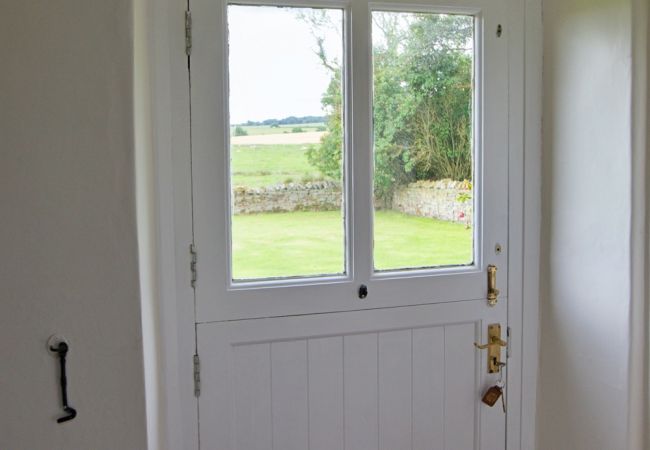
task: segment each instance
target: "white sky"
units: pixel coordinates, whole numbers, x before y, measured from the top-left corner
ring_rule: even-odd
[[[295,8],[286,8],[230,5],[228,9],[230,98],[230,124],[238,124],[248,120],[257,121],[275,118],[279,119],[289,116],[323,115],[321,97],[330,81],[330,74],[322,65],[314,51],[317,47],[315,38],[311,34],[309,25],[297,17]],[[328,34],[324,44],[329,57],[335,56],[340,62],[342,51],[342,37],[340,31]],[[333,9],[330,13],[334,23],[342,24],[342,11]]]

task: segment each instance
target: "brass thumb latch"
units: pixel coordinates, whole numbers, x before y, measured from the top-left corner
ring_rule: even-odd
[[[488,275],[488,279],[487,300],[489,306],[495,306],[498,301],[498,296],[500,292],[496,287],[496,277],[497,267],[494,265],[490,265],[487,267]]]
[[[501,348],[507,346],[507,342],[501,339],[501,324],[490,324],[488,327],[488,343],[481,345],[474,343],[475,347],[482,350],[487,348],[488,354],[488,373],[492,374],[500,372],[505,363],[501,362]]]

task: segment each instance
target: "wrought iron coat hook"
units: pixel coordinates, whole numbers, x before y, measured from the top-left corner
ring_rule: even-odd
[[[68,405],[67,392],[66,362],[66,356],[69,349],[67,342],[59,342],[57,347],[50,346],[50,350],[58,355],[60,366],[60,384],[62,396],[62,406],[63,410],[67,415],[64,416],[57,419],[57,423],[61,423],[69,421],[75,418],[77,414],[76,410]]]

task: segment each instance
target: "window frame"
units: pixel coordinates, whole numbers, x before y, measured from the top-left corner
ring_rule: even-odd
[[[368,1],[365,13],[367,20],[365,26],[360,25],[364,17],[357,3],[350,0],[235,0],[222,2],[224,55],[223,60],[224,93],[223,116],[227,120],[222,124],[225,143],[224,176],[230,186],[229,82],[229,61],[227,9],[229,5],[299,8],[330,8],[343,10],[343,52],[342,85],[344,125],[343,173],[344,233],[344,273],[307,276],[274,277],[255,279],[234,279],[232,261],[232,206],[231,189],[226,189],[227,195],[225,217],[227,252],[226,278],[228,292],[247,291],[253,289],[331,285],[352,283],[359,278],[371,280],[391,280],[479,273],[483,268],[482,209],[483,200],[482,177],[483,143],[482,137],[483,119],[483,79],[482,75],[483,55],[483,16],[481,7],[433,5],[429,2]],[[374,204],[373,185],[374,161],[373,98],[372,88],[374,84],[372,64],[372,11],[461,15],[474,17],[473,94],[472,122],[473,128],[472,150],[474,171],[473,190],[473,259],[472,264],[379,270],[374,267]],[[366,81],[371,88],[366,112],[353,114],[353,105],[366,103],[357,98],[353,84],[356,80],[352,73],[357,64],[362,64],[362,71],[371,77]],[[368,41],[365,49],[353,49],[353,27]],[[365,155],[354,149],[365,149]]]

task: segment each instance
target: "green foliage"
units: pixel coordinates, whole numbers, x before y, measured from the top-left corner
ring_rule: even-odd
[[[291,131],[293,133],[300,133],[304,132],[303,128],[299,127],[293,127]]]
[[[324,175],[335,180],[341,180],[342,150],[343,139],[342,116],[341,75],[341,70],[337,70],[332,73],[332,78],[321,100],[324,109],[327,115],[326,122],[328,133],[322,135],[320,146],[311,146],[307,151],[307,158],[310,164],[317,168]]]
[[[456,180],[472,180],[471,136],[472,98],[472,56],[471,45],[474,25],[471,17],[436,14],[400,14],[375,12],[373,16],[373,26],[381,37],[373,46],[373,69],[374,73],[373,112],[375,167],[374,175],[375,193],[379,198],[390,200],[393,190],[399,186],[413,181],[450,178]],[[329,61],[317,36],[318,54],[325,68],[331,71],[331,81],[322,99],[328,132],[322,139],[320,147],[311,147],[307,153],[308,160],[324,174],[335,179],[340,179],[343,143],[341,89],[341,68],[337,61]],[[313,26],[324,26],[320,21],[311,19]]]
[[[247,136],[248,134],[248,133],[244,128],[240,126],[236,126],[234,130],[234,136]]]

